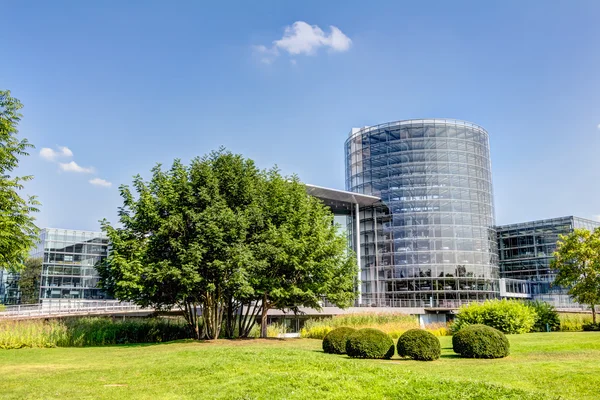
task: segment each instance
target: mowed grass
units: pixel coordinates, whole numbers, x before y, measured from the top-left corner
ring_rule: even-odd
[[[495,360],[470,360],[456,357],[451,348],[451,337],[440,337],[443,349],[441,360],[433,362],[417,362],[395,358],[391,360],[354,360],[342,355],[329,355],[322,352],[321,341],[312,339],[218,341],[214,342],[175,342],[162,344],[80,348],[0,350],[0,398],[6,399],[327,399],[600,399],[600,332],[560,332],[508,336],[511,343],[511,354],[508,358]]]

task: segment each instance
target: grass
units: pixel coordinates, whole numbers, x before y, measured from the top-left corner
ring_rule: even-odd
[[[495,360],[474,360],[457,358],[451,350],[451,337],[439,337],[442,344],[442,358],[434,362],[418,362],[395,358],[389,361],[357,360],[342,356],[324,354],[321,350],[321,341],[312,339],[268,340],[252,340],[201,342],[184,341],[149,345],[131,345],[84,348],[25,349],[0,351],[1,399],[286,399],[559,399],[596,399],[600,382],[600,332],[558,332],[516,335],[510,336],[511,354],[508,358]]]
[[[321,339],[332,330],[339,327],[351,327],[356,329],[367,328],[373,328],[381,330],[396,339],[405,332],[410,329],[420,328],[418,317],[413,315],[394,313],[358,313],[352,314],[340,315],[328,318],[312,319],[307,320],[303,328],[300,333],[302,338]],[[445,323],[443,324],[431,324],[426,327],[427,330],[437,336],[444,336],[450,333]]]
[[[177,319],[155,318],[117,320],[95,317],[97,318],[77,318],[71,319],[8,321],[0,321],[0,349],[17,349],[27,347],[73,347],[156,342],[163,342],[190,337],[188,329],[184,321]]]

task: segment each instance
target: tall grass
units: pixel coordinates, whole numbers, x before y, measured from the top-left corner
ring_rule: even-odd
[[[591,314],[562,313],[559,314],[560,322],[560,331],[568,331],[566,332],[575,331],[582,331],[584,324],[592,322],[592,318]]]
[[[147,319],[133,319],[121,321],[117,321],[107,318],[80,318],[76,319],[54,320],[45,321],[39,320],[13,321],[5,321],[0,323],[0,349],[14,349],[28,347],[72,347],[95,346],[136,343],[152,343],[176,340],[190,337],[188,327],[182,320],[153,318]]]
[[[404,314],[392,313],[368,313],[363,314],[353,314],[341,315],[330,318],[314,319],[307,320],[301,332],[301,337],[308,338],[322,339],[328,333],[332,330],[338,327],[351,327],[359,329],[364,328],[374,328],[379,329],[387,333],[394,338],[398,338],[403,333],[410,329],[420,328],[419,324],[418,317]],[[438,336],[443,336],[448,334],[448,330],[445,324],[433,324],[426,327],[427,330]]]

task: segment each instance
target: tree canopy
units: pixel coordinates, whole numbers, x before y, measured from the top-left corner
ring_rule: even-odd
[[[29,258],[24,263],[25,267],[20,271],[18,281],[20,296],[20,304],[34,304],[39,302],[40,292],[40,279],[42,271],[42,258]]]
[[[558,272],[553,284],[567,287],[572,298],[579,303],[587,304],[592,308],[593,323],[596,324],[596,313],[595,306],[600,304],[600,227],[592,232],[585,229],[576,229],[568,235],[560,235],[553,261],[550,266]]]
[[[221,149],[201,158],[196,158],[187,166],[177,159],[167,172],[157,165],[149,182],[136,175],[132,187],[124,185],[120,189],[124,204],[119,210],[120,227],[114,227],[105,220],[101,224],[111,240],[112,249],[106,263],[98,268],[102,287],[116,297],[159,309],[180,308],[194,332],[194,337],[218,338],[224,318],[227,336],[233,336],[236,316],[239,322],[238,333],[243,336],[248,334],[259,312],[265,313],[272,308],[319,307],[324,297],[341,306],[349,306],[354,297],[355,261],[347,249],[347,239],[338,235],[331,212],[316,199],[307,195],[304,187],[296,177],[282,177],[278,170],[261,171],[249,160]],[[202,325],[197,318],[197,308],[201,309]]]
[[[0,266],[13,271],[18,271],[24,268],[24,262],[28,257],[30,250],[37,241],[38,229],[34,223],[35,219],[32,214],[38,211],[39,203],[33,195],[27,198],[21,197],[20,192],[24,187],[23,183],[32,179],[32,176],[12,176],[13,172],[18,166],[20,157],[28,155],[27,150],[33,147],[26,139],[19,139],[17,126],[22,116],[18,111],[23,107],[18,99],[11,97],[10,91],[0,91]]]

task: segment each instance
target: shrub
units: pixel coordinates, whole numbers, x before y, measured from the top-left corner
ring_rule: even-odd
[[[589,323],[584,323],[582,326],[583,331],[600,331],[600,323],[593,324],[595,323],[591,322]]]
[[[337,328],[328,333],[323,340],[322,346],[325,353],[338,354],[346,354],[346,344],[348,336],[357,331],[353,328],[345,327],[340,327],[342,328]]]
[[[459,354],[463,357],[468,358],[501,358],[506,357],[509,353],[510,343],[504,334],[498,330],[484,325],[477,324],[465,327],[453,336],[452,342],[454,352]]]
[[[559,331],[561,323],[560,320],[559,315],[554,306],[548,303],[541,301],[533,301],[528,304],[530,308],[534,310],[537,316],[537,318],[532,330],[536,332],[546,332],[548,328],[552,331]]]
[[[277,338],[284,337],[287,332],[287,327],[285,324],[281,323],[275,323],[267,326],[267,337],[272,338]]]
[[[44,321],[40,320],[16,321],[5,321],[0,323],[0,349],[11,349],[27,347],[71,347],[94,346],[136,343],[150,343],[170,341],[190,337],[189,327],[181,320],[176,320],[154,318],[146,319],[132,319],[118,322],[108,318],[79,318],[75,319],[55,320]]]
[[[456,333],[466,326],[474,324],[483,324],[497,329],[505,333],[514,334],[518,334],[530,332],[536,322],[537,316],[536,312],[530,307],[519,301],[503,299],[504,300],[489,300],[483,303],[472,303],[460,308],[451,329]]]
[[[560,331],[579,331],[583,330],[583,325],[587,324],[592,322],[592,317],[588,314],[568,314],[564,313],[559,315],[560,321]]]
[[[419,329],[414,329],[406,332],[398,339],[397,346],[398,355],[402,357],[408,357],[415,360],[424,361],[431,361],[439,359],[441,352],[441,348],[439,340],[432,333]]]
[[[349,314],[336,316],[332,318],[312,318],[307,320],[299,335],[303,338],[323,339],[331,330],[340,327],[351,327],[356,329],[369,328],[378,329],[390,335],[393,339],[397,339],[405,332],[411,329],[418,329],[419,325],[418,316],[396,313],[362,313],[358,314]],[[437,336],[445,336],[449,334],[447,325],[444,323],[428,324],[425,329]]]
[[[346,344],[346,351],[349,356],[355,358],[389,359],[394,355],[395,349],[393,341],[389,335],[377,329],[366,328],[357,331],[349,335]]]

